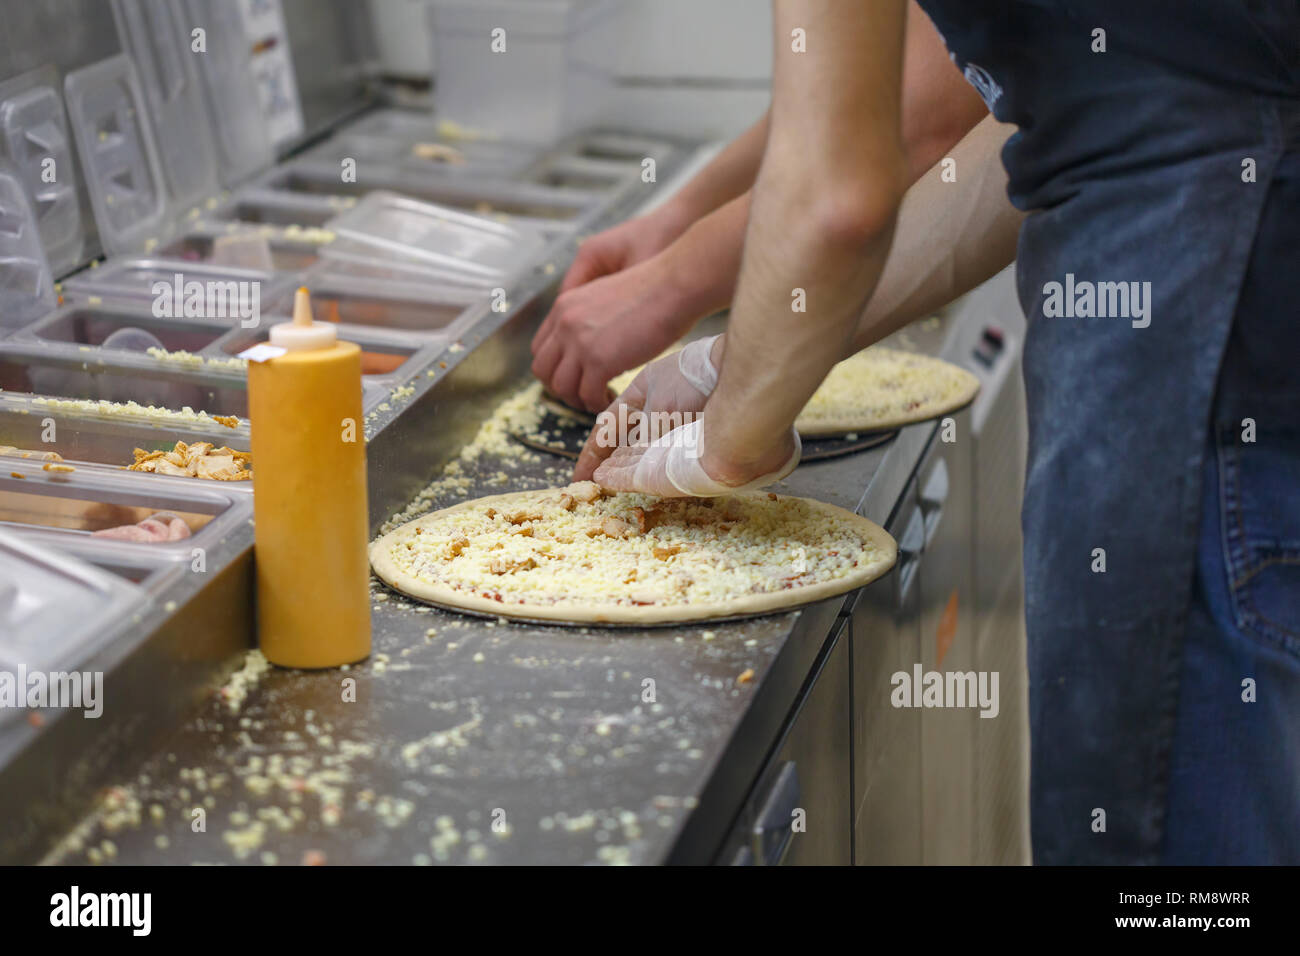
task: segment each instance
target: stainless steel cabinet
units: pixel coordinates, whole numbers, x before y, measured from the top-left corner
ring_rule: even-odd
[[[891,706],[893,675],[901,671],[910,675],[919,658],[920,594],[919,577],[924,547],[924,521],[914,477],[908,484],[886,527],[899,543],[898,562],[892,573],[863,590],[852,609],[852,646],[854,763],[854,861],[859,864],[915,864],[921,862],[921,711]]]
[[[971,592],[972,450],[968,411],[939,424],[887,528],[899,543],[899,562],[889,577],[866,589],[853,608],[853,701],[855,804],[855,862],[871,864],[970,863],[974,853],[974,712],[972,708],[894,706],[897,674],[909,696],[920,672],[974,672],[974,599]]]
[[[720,862],[736,865],[848,865],[851,861],[851,790],[849,621],[840,618],[772,757],[765,765],[721,855]]]
[[[944,677],[945,688],[969,699],[944,699],[944,706],[921,708],[922,861],[927,864],[968,864],[973,862],[975,817],[974,735],[978,712],[970,690],[978,687],[974,636],[975,602],[971,578],[973,495],[971,416],[968,411],[952,416],[951,426],[940,425],[917,471],[917,487],[924,537],[920,574],[920,660],[922,673],[937,672]]]

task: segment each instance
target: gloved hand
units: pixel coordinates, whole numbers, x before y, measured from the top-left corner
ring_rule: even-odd
[[[799,434],[791,427],[788,443],[794,448],[777,468],[754,475],[741,483],[732,486],[714,478],[704,466],[707,412],[704,417],[696,418],[647,444],[621,446],[595,470],[594,479],[604,488],[614,491],[633,491],[669,497],[685,496],[710,497],[755,490],[780,480],[790,474],[798,464],[801,452]]]
[[[590,479],[598,466],[620,446],[639,443],[646,444],[700,413],[717,383],[718,373],[712,354],[721,335],[693,341],[679,351],[650,363],[637,375],[629,386],[600,414],[580,456],[574,474],[574,481]]]

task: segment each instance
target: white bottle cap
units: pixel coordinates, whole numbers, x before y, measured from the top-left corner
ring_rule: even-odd
[[[337,342],[337,328],[331,323],[313,321],[309,292],[305,287],[301,287],[296,291],[293,319],[292,323],[280,323],[271,327],[269,337],[270,344],[291,351],[304,351],[330,348]]]

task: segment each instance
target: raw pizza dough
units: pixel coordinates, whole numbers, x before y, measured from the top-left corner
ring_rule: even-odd
[[[849,511],[816,501],[761,492],[716,499],[666,499],[631,493],[608,494],[590,481],[566,487],[493,496],[470,501],[418,518],[375,540],[369,554],[375,573],[394,589],[423,601],[476,613],[581,624],[602,623],[644,625],[735,617],[770,612],[812,602],[860,587],[887,572],[896,560],[896,542],[881,527]]]
[[[803,437],[820,437],[886,430],[931,419],[963,407],[973,399],[980,385],[975,375],[951,363],[920,354],[874,345],[835,365],[795,421],[796,428]],[[639,372],[639,368],[624,373],[609,382],[615,393],[621,393]]]

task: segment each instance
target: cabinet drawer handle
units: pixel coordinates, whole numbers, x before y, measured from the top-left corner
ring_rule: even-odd
[[[752,844],[754,859],[761,865],[779,865],[788,851],[793,834],[792,825],[794,811],[798,808],[800,793],[796,761],[787,761],[782,766],[756,818],[752,833]]]

